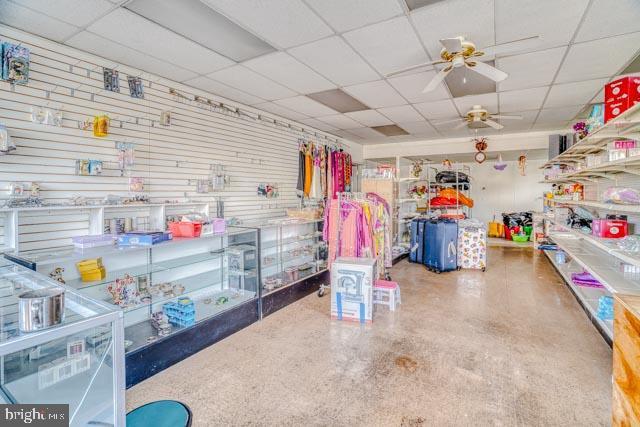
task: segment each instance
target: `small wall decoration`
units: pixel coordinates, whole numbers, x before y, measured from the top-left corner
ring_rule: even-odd
[[[107,68],[103,68],[103,77],[104,89],[108,91],[116,92],[120,92],[119,81],[119,75],[118,71],[113,69]]]
[[[143,87],[142,81],[140,77],[131,76],[127,76],[128,86],[129,84],[130,97],[142,99],[144,98]]]
[[[502,159],[501,154],[499,154],[496,162],[493,167],[494,167],[494,169],[499,171],[503,171],[506,169],[507,165]]]
[[[106,115],[98,115],[94,117],[93,126],[93,135],[97,137],[104,137],[108,135],[109,121],[109,117]]]
[[[129,180],[129,191],[132,192],[143,192],[144,190],[144,178],[140,177],[130,177]]]
[[[76,175],[85,176],[94,176],[101,175],[103,167],[103,162],[99,160],[88,160],[83,159],[79,160],[76,160]]]
[[[124,176],[126,172],[128,172],[132,170],[135,164],[135,144],[126,142],[116,142],[116,148],[118,151],[118,164],[121,171],[121,175]]]
[[[0,124],[0,155],[7,154],[12,151],[16,150],[16,146],[12,141],[5,125]]]
[[[445,169],[450,170],[452,169],[452,162],[448,159],[444,159],[446,160],[443,160],[442,164]]]
[[[211,172],[210,176],[212,191],[220,191],[224,190],[230,182],[229,176],[225,174],[224,165],[220,164],[211,164],[210,167]]]
[[[8,191],[8,195],[11,197],[24,197],[28,188],[28,184],[19,182],[11,182],[13,183],[9,183]]]
[[[210,182],[208,179],[197,179],[196,182],[196,192],[199,193],[207,193],[209,192],[209,188]]]
[[[277,184],[269,183],[260,183],[259,185],[258,183],[257,193],[260,197],[261,196],[268,198],[277,198],[279,195],[278,190],[278,186]]]
[[[62,126],[62,120],[63,118],[62,111],[58,109],[53,109],[42,107],[38,107],[32,106],[30,109],[30,119],[33,123],[49,125],[54,126]]]
[[[423,168],[423,162],[421,161],[415,161],[412,163],[411,170],[411,177],[416,178],[420,178]]]
[[[484,152],[488,147],[487,140],[483,137],[479,137],[481,138],[476,138],[471,141],[475,143],[475,148],[477,152],[474,157],[477,163],[481,164],[482,163],[486,160],[486,155]]]
[[[171,112],[169,111],[162,111],[160,117],[160,124],[163,126],[170,126],[171,124],[171,117],[172,119]]]
[[[526,174],[526,159],[527,161],[526,155],[520,155],[518,159],[518,166],[520,173],[521,176],[525,176]]]
[[[26,85],[28,81],[30,62],[30,56],[29,49],[25,47],[7,42],[1,44],[2,58],[2,79],[6,80],[14,84],[21,84]]]

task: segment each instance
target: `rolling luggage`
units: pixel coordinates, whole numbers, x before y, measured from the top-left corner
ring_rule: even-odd
[[[461,221],[458,223],[457,260],[458,267],[466,269],[479,269],[485,272],[486,266],[487,240],[487,232],[484,224],[474,221]]]
[[[458,268],[457,263],[457,252],[458,226],[456,221],[443,219],[439,220],[431,220],[426,223],[424,232],[426,237],[423,253],[423,262],[428,269],[438,273],[443,272],[456,270]]]
[[[425,219],[414,219],[411,223],[411,244],[409,257],[409,261],[412,262],[422,263],[423,253],[424,229],[425,223]]]

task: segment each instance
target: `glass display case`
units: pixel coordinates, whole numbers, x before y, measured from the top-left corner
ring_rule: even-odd
[[[71,248],[27,252],[11,255],[11,259],[45,275],[50,275],[84,296],[107,304],[124,312],[125,336],[124,346],[127,353],[136,351],[197,324],[245,302],[258,298],[257,241],[257,231],[248,229],[229,227],[225,233],[208,235],[196,238],[178,238],[149,246],[105,246],[82,250]]]
[[[260,261],[262,292],[263,296],[304,280],[319,273],[326,271],[328,254],[326,243],[322,240],[322,220],[304,220],[288,218],[280,218],[271,220],[247,222],[243,223],[242,227],[257,228],[260,233]]]
[[[0,404],[69,404],[69,426],[99,425],[124,426],[124,392],[123,314],[101,303],[92,301],[69,288],[65,289],[63,316],[60,323],[50,328],[27,333],[19,330],[19,295],[29,291],[64,288],[54,281],[18,265],[0,261],[0,295],[2,310],[0,320]]]

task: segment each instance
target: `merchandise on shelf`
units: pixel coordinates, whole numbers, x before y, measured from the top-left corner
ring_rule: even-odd
[[[82,282],[90,282],[94,281],[103,280],[106,276],[106,271],[102,263],[102,258],[98,257],[93,259],[85,259],[75,264],[81,276]]]
[[[86,249],[95,247],[106,246],[110,246],[114,245],[117,239],[117,236],[112,234],[103,234],[101,235],[92,235],[76,236],[72,237],[72,241],[74,246],[79,249]]]
[[[593,235],[606,238],[621,238],[627,236],[628,232],[628,222],[625,220],[616,220],[597,218],[592,219],[592,231]]]
[[[606,189],[603,193],[602,198],[604,203],[624,204],[635,205],[640,204],[640,191],[633,188],[613,186]]]
[[[151,246],[172,239],[172,234],[167,232],[154,232],[136,231],[119,235],[118,236],[117,244],[121,246]]]
[[[176,222],[169,222],[168,225],[169,231],[173,237],[199,237],[202,231],[202,223],[198,222],[182,221]]]
[[[611,296],[603,295],[598,300],[598,305],[597,316],[602,320],[613,320],[614,316],[614,312],[613,299]]]
[[[579,273],[572,273],[571,278],[572,282],[577,285],[582,287],[601,288],[605,288],[602,284],[589,273],[585,271]]]
[[[179,327],[186,327],[194,325],[196,321],[196,316],[195,305],[189,297],[183,297],[174,302],[170,302],[163,304],[163,311],[167,316],[170,323]]]
[[[628,76],[613,81],[606,84],[604,90],[605,99],[604,114],[604,122],[606,123],[610,120],[620,115],[640,101],[640,76]]]
[[[1,78],[14,84],[20,84],[25,85],[28,83],[30,66],[30,53],[28,48],[8,42],[4,42],[0,44],[0,54],[2,61]]]

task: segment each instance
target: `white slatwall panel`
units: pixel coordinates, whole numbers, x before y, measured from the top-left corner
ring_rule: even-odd
[[[30,81],[27,87],[0,82],[0,122],[5,124],[18,148],[12,155],[0,156],[0,190],[13,181],[34,181],[40,184],[42,198],[60,202],[75,196],[101,198],[109,194],[128,196],[128,178],[119,175],[115,145],[117,141],[136,143],[136,165],[133,175],[145,178],[145,191],[155,203],[167,200],[209,202],[215,214],[215,196],[224,201],[225,216],[249,219],[282,215],[286,207],[296,206],[298,202],[295,192],[298,165],[297,140],[302,133],[268,123],[226,115],[194,101],[187,101],[168,92],[173,88],[192,99],[197,95],[260,114],[257,110],[86,53],[0,25],[0,40],[21,43],[31,49]],[[21,249],[68,244],[71,236],[86,233],[87,217],[80,215],[34,213],[21,220]],[[229,188],[216,195],[195,193],[195,179],[208,177],[211,164],[223,164],[232,181]],[[29,120],[32,105],[63,109],[64,121],[62,128],[35,124]],[[102,113],[111,117],[110,133],[106,138],[95,138],[91,132],[78,129],[78,122]],[[75,176],[76,159],[95,159],[104,161],[103,176]],[[103,91],[102,66],[120,70],[120,93]],[[127,74],[143,77],[145,99],[135,99],[128,95]],[[256,196],[256,187],[259,182],[278,183],[281,198],[269,200]],[[357,159],[361,156],[361,146],[343,140],[344,147]],[[166,128],[158,124],[161,111],[172,112],[172,125]],[[327,134],[305,127],[321,138]],[[294,123],[277,117],[280,122]],[[6,191],[0,197],[7,198]]]

